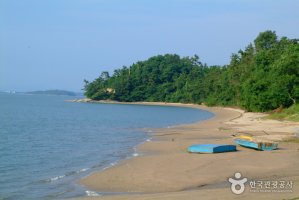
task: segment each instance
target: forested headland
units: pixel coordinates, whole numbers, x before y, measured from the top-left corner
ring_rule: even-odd
[[[232,54],[229,64],[224,66],[208,66],[200,61],[197,55],[190,57],[181,57],[175,54],[170,54],[154,56],[144,61],[139,61],[128,67],[124,66],[116,71],[111,75],[107,72],[102,72],[98,78],[91,82],[84,80],[85,84],[84,88],[86,97],[96,100],[111,100],[131,102],[142,101],[159,102],[203,103],[208,105],[235,106],[243,108],[249,111],[267,111],[279,108],[286,108],[297,103],[299,99],[299,40],[285,37],[279,38],[274,31],[266,31],[259,34],[254,41],[244,49]]]

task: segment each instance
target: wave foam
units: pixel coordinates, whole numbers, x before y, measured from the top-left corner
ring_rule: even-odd
[[[78,169],[77,173],[84,172],[90,169],[88,168],[84,168],[79,170]]]
[[[65,175],[60,175],[62,176],[58,176],[48,179],[51,181],[55,181],[61,179],[65,177]]]
[[[68,172],[64,175],[57,176],[49,179],[46,180],[52,182],[55,181],[56,181],[65,177],[69,176],[83,172],[87,171],[88,170],[90,169],[88,168],[84,168],[77,171],[74,171]]]
[[[93,191],[87,191],[89,190],[85,191],[86,195],[89,196],[101,196],[101,195]]]
[[[136,157],[140,155],[137,153],[133,153],[133,157]]]

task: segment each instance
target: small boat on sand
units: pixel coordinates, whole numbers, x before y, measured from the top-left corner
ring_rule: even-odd
[[[193,153],[218,153],[227,152],[236,151],[236,147],[235,145],[219,144],[195,144],[197,145],[192,145],[187,148],[188,152]]]
[[[243,135],[239,136],[234,140],[236,144],[237,144],[241,146],[258,150],[263,151],[269,151],[277,149],[278,145],[278,143],[271,141],[258,139],[251,136],[246,136]]]

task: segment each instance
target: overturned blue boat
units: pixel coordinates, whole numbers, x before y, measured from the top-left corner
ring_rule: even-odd
[[[263,151],[269,151],[277,149],[278,145],[277,143],[268,141],[257,141],[245,139],[239,138],[238,138],[234,140],[236,144],[237,144],[241,146],[258,150]]]
[[[195,144],[197,145],[192,145],[187,148],[188,152],[193,153],[218,153],[227,152],[236,151],[236,147],[235,145],[219,144]]]

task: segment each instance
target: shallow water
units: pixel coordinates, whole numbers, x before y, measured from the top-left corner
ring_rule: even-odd
[[[214,115],[206,111],[188,108],[161,106],[127,105],[74,103],[63,101],[71,97],[59,96],[29,95],[21,94],[10,94],[0,93],[0,199],[57,199],[87,195],[85,187],[76,184],[77,180],[96,170],[104,169],[123,159],[135,156],[134,147],[148,139],[149,135],[141,130],[145,128],[157,128],[193,122],[210,118]]]

